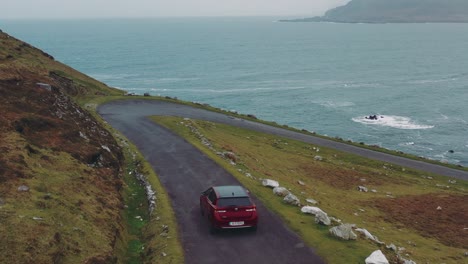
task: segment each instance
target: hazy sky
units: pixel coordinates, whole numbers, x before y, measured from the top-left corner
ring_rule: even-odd
[[[15,18],[85,18],[108,17],[160,17],[183,16],[310,16],[321,15],[328,9],[347,3],[350,0],[0,0],[0,19]]]

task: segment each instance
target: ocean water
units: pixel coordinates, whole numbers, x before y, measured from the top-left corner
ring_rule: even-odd
[[[383,147],[468,167],[468,24],[345,24],[323,23],[277,23],[278,18],[245,18],[182,18],[91,20],[0,20],[0,29],[45,51],[61,61],[109,85],[140,94],[148,93],[204,103],[245,114],[254,114],[259,118],[326,135]],[[379,120],[369,120],[364,117],[376,114]]]

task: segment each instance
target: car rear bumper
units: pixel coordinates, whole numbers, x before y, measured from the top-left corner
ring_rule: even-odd
[[[258,222],[257,219],[250,219],[246,220],[242,220],[243,224],[237,225],[232,225],[230,221],[215,221],[212,226],[218,229],[236,229],[249,228],[256,227]]]

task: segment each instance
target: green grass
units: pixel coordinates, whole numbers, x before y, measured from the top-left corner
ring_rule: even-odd
[[[129,238],[125,255],[125,263],[142,263],[142,255],[145,243],[144,243],[142,231],[143,227],[147,224],[149,219],[147,202],[145,198],[146,194],[144,190],[135,177],[131,173],[136,169],[134,163],[129,163],[124,177],[126,185],[124,192],[125,205],[124,214],[124,219],[128,226],[127,230]],[[126,157],[127,161],[133,159],[129,159],[129,153],[127,150]]]
[[[114,209],[100,207],[96,199],[107,199],[111,203],[116,196],[101,197],[102,191],[98,186],[87,186],[83,176],[94,177],[87,166],[77,161],[67,153],[53,151],[46,149],[36,149],[34,153],[29,153],[25,150],[26,142],[13,134],[3,139],[7,146],[9,142],[14,144],[14,148],[8,152],[7,160],[22,156],[25,169],[24,177],[15,181],[4,182],[0,187],[0,196],[7,201],[4,206],[0,206],[0,232],[3,236],[0,240],[0,263],[18,263],[29,260],[39,263],[47,263],[51,257],[59,262],[74,263],[81,262],[84,258],[95,255],[104,254],[113,250],[108,243],[109,237],[113,236],[114,228],[118,228],[118,215],[115,215],[116,222],[100,227],[100,214],[114,214]],[[30,188],[28,192],[20,192],[16,191],[19,185],[24,185]],[[87,190],[82,190],[85,185]]]
[[[381,199],[391,199],[387,196],[404,197],[414,195],[431,194],[467,195],[468,183],[464,181],[459,181],[449,189],[441,188],[436,185],[447,185],[447,178],[376,161],[369,160],[358,156],[319,147],[319,153],[314,150],[317,146],[274,136],[220,124],[196,120],[186,121],[180,118],[157,116],[152,119],[169,128],[188,140],[192,144],[201,150],[231,173],[256,196],[260,199],[265,206],[277,214],[313,248],[330,263],[362,263],[371,252],[382,247],[363,238],[353,241],[341,241],[330,236],[327,227],[315,225],[313,217],[300,213],[299,208],[285,205],[282,199],[273,195],[271,189],[263,187],[260,183],[260,178],[268,178],[278,180],[282,186],[287,187],[303,201],[308,197],[319,201],[319,207],[330,215],[336,217],[347,223],[352,223],[361,228],[365,228],[388,244],[393,243],[401,247],[410,247],[407,251],[409,258],[419,263],[423,261],[454,263],[459,262],[464,249],[443,245],[437,240],[393,221],[386,221],[386,214],[374,206]],[[237,164],[234,166],[207,148],[183,123],[189,122],[209,140],[217,151],[231,151],[237,154]],[[370,189],[377,189],[376,193],[363,193],[356,190],[357,185],[364,185]],[[325,159],[320,162],[313,159],[318,154]],[[408,241],[415,242],[416,247],[408,246]],[[246,177],[245,173],[249,173],[257,179]],[[297,180],[303,181],[305,186],[298,185]],[[391,258],[391,252],[384,250]]]

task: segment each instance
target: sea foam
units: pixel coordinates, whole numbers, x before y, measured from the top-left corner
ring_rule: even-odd
[[[419,124],[413,121],[409,117],[389,115],[378,115],[378,120],[367,119],[366,116],[363,116],[352,118],[353,121],[363,124],[390,127],[400,129],[416,130],[419,129],[430,129],[434,127],[433,125],[425,125]]]

